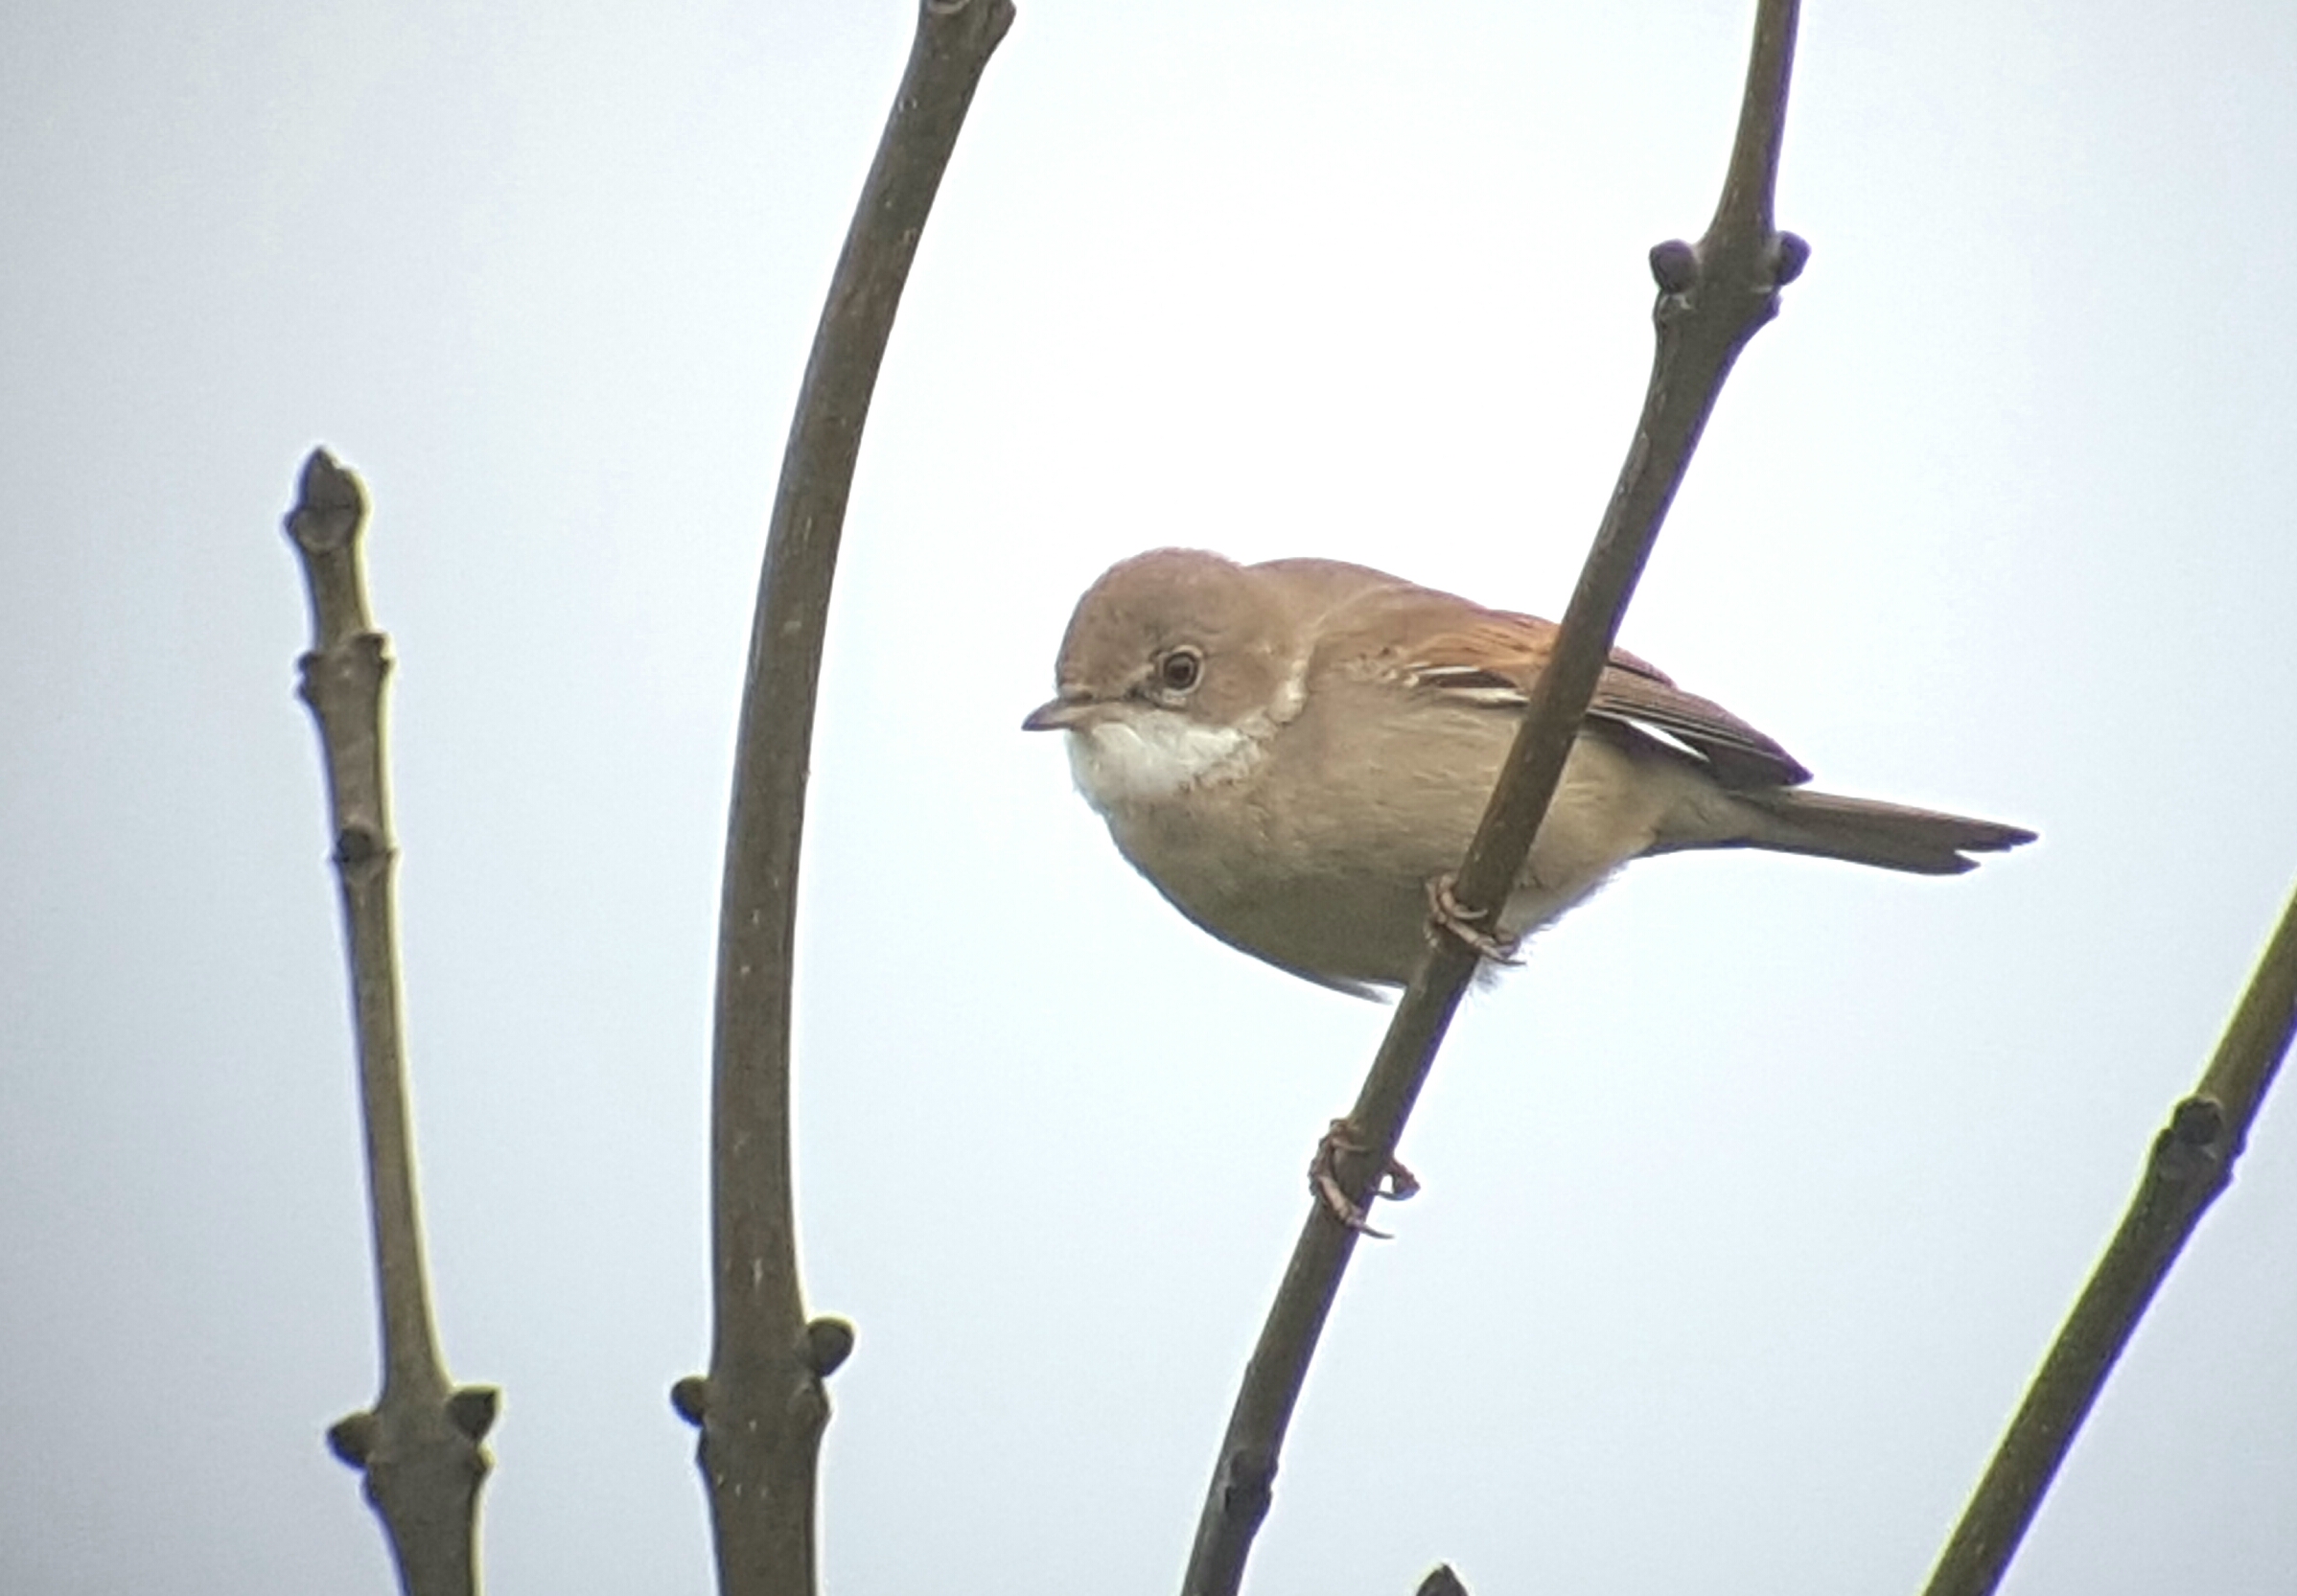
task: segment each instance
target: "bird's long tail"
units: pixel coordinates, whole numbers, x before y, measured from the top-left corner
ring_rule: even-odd
[[[1966,855],[2003,851],[2035,840],[2035,832],[2019,827],[1876,801],[1789,788],[1736,792],[1731,796],[1752,812],[1755,822],[1740,845],[1829,858],[1915,873],[1941,875],[1967,872],[1979,863]]]

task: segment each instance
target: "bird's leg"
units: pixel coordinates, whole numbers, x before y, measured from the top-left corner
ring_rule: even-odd
[[[1442,934],[1455,938],[1483,959],[1513,967],[1523,962],[1517,957],[1521,938],[1485,930],[1480,922],[1497,921],[1497,910],[1470,911],[1458,901],[1454,893],[1455,877],[1448,873],[1427,883],[1429,913],[1427,935],[1432,944]]]
[[[1371,1150],[1358,1139],[1355,1126],[1347,1119],[1334,1119],[1318,1145],[1309,1169],[1311,1187],[1328,1208],[1346,1227],[1375,1238],[1389,1239],[1389,1235],[1368,1225],[1368,1208],[1354,1201],[1340,1178],[1337,1166],[1341,1156],[1360,1156]],[[1420,1182],[1406,1167],[1391,1156],[1366,1200],[1406,1200],[1420,1190]]]

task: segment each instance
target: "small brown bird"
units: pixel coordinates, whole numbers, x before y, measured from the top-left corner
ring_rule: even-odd
[[[1558,629],[1549,621],[1479,606],[1360,566],[1292,558],[1245,567],[1206,551],[1160,548],[1114,566],[1079,600],[1058,655],[1056,697],[1026,717],[1026,729],[1065,729],[1076,781],[1125,857],[1186,916],[1225,942],[1310,981],[1352,992],[1407,982],[1423,954],[1431,891],[1460,865]],[[1825,857],[1914,873],[1956,874],[1975,867],[1968,854],[2000,851],[2034,839],[2018,827],[1802,789],[1810,774],[1772,739],[1630,654],[1613,653],[1520,882],[1498,917],[1498,937],[1511,939],[1557,918],[1633,858],[1684,849],[1748,847]]]

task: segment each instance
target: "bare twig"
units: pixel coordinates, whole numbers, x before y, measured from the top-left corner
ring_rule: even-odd
[[[389,663],[386,638],[370,624],[360,554],[367,503],[358,479],[320,449],[308,458],[286,527],[301,560],[313,609],[314,647],[301,659],[300,695],[314,713],[324,755],[351,972],[382,1331],[383,1389],[373,1407],[342,1419],[327,1432],[331,1446],[345,1463],[363,1471],[366,1494],[384,1522],[405,1589],[412,1596],[466,1596],[476,1587],[476,1497],[491,1462],[480,1444],[495,1419],[499,1393],[489,1387],[452,1388],[440,1354],[429,1299],[407,1104],[392,889],[396,852],[389,826],[381,704]]]
[[[1440,1563],[1430,1570],[1416,1589],[1415,1596],[1469,1596],[1466,1587],[1450,1565]]]
[[[1700,243],[1660,243],[1650,256],[1659,293],[1654,313],[1657,348],[1642,414],[1613,497],[1567,610],[1553,656],[1536,683],[1520,729],[1452,891],[1467,919],[1505,901],[1519,877],[1633,591],[1721,386],[1741,348],[1776,313],[1778,289],[1799,273],[1808,252],[1800,240],[1773,229],[1773,195],[1785,110],[1798,8],[1795,0],[1760,0],[1734,149],[1718,209]],[[1312,1205],[1242,1382],[1201,1514],[1183,1587],[1184,1596],[1233,1596],[1254,1536],[1267,1511],[1282,1441],[1357,1233],[1319,1200]],[[1479,955],[1455,937],[1439,937],[1402,998],[1350,1118],[1357,1153],[1341,1164],[1348,1194],[1362,1206],[1394,1150]]]
[[[671,1394],[678,1410],[702,1429],[697,1457],[708,1485],[722,1596],[800,1596],[814,1589],[815,1471],[828,1407],[823,1380],[851,1351],[852,1328],[838,1320],[806,1321],[795,1259],[789,1122],[790,983],[801,828],[816,690],[835,559],[868,406],[918,238],[981,75],[1014,16],[1009,0],[921,0],[910,58],[829,289],[791,430],[768,538],[740,721],[721,918],[713,1095],[713,1214],[715,1328],[708,1376],[682,1379]]]
[[[2215,1198],[2227,1189],[2256,1115],[2297,1029],[2297,895],[2292,897],[2193,1095],[2178,1103],[2153,1144],[2132,1203],[2036,1376],[1931,1577],[1926,1596],[1985,1596],[1996,1588],[2086,1416],[2164,1279]]]

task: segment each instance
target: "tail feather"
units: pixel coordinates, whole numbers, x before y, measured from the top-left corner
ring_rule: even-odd
[[[1835,859],[1920,874],[1959,874],[1974,868],[1979,862],[1965,855],[2003,851],[2035,840],[2035,832],[2014,826],[1876,801],[1787,788],[1736,792],[1731,796],[1754,813],[1755,822],[1740,845]]]

